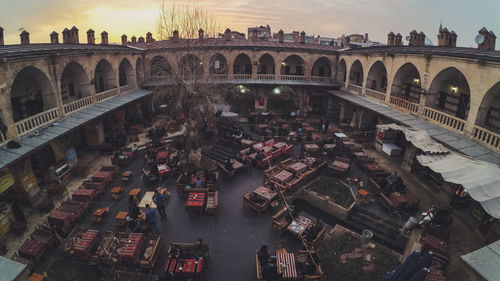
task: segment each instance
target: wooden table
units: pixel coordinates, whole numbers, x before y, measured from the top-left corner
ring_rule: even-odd
[[[281,253],[276,253],[276,257],[277,273],[281,280],[295,280],[299,277],[298,276],[297,270],[295,264],[295,257],[293,253],[283,252],[279,252]]]
[[[130,190],[129,195],[132,196],[137,197],[141,191],[141,189],[139,188],[134,189]]]
[[[289,166],[289,169],[296,173],[300,173],[306,171],[308,167],[307,165],[301,162],[297,162]]]
[[[261,186],[252,192],[254,193],[258,196],[267,201],[271,201],[272,200],[278,195],[277,192],[273,191],[267,187]]]
[[[124,211],[119,211],[115,218],[116,220],[116,227],[125,227],[126,223],[126,219],[128,215],[128,212]]]
[[[186,202],[186,208],[191,209],[202,211],[205,203],[206,197],[206,193],[200,193],[190,192],[188,198]]]
[[[304,146],[304,150],[308,152],[315,152],[319,150],[319,146],[316,144],[305,144]]]
[[[286,147],[286,143],[282,142],[277,142],[279,143],[276,143],[272,146],[277,149],[281,149],[285,147]]]
[[[232,165],[233,169],[236,170],[237,170],[243,167],[244,165],[240,162],[236,160],[233,160]]]
[[[274,176],[273,179],[274,179],[279,182],[284,183],[288,182],[293,176],[293,173],[289,172],[290,171],[283,170]]]
[[[376,163],[371,163],[373,164],[369,164],[365,165],[366,168],[370,174],[374,174],[375,173],[384,171],[384,168],[378,164]]]
[[[403,206],[408,203],[408,201],[404,195],[398,192],[392,192],[389,197],[393,204],[397,207]]]
[[[303,216],[298,216],[297,218],[288,225],[287,230],[299,238],[301,238],[303,233],[305,232],[305,230],[312,226],[314,223],[313,221]]]
[[[250,146],[254,144],[255,142],[251,140],[243,139],[242,138],[241,143],[242,145],[246,146]]]
[[[102,223],[104,219],[105,214],[109,211],[108,210],[107,208],[99,208],[95,210],[93,214],[93,218],[92,219],[94,223]]]
[[[303,127],[304,131],[310,133],[314,132],[314,128],[309,126],[305,126],[307,127]]]
[[[261,149],[264,153],[268,153],[272,151],[273,149],[273,147],[271,146],[265,146]]]
[[[165,272],[168,272],[174,274],[182,275],[186,275],[190,276],[195,273],[201,273],[203,270],[203,259],[172,259],[168,258],[166,263],[165,266]]]

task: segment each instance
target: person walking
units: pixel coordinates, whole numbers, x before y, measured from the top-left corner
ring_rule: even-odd
[[[159,191],[159,189],[156,189],[154,194],[153,197],[153,201],[156,205],[158,212],[160,215],[161,219],[164,219],[166,216],[165,209],[165,205],[167,198],[167,196]]]
[[[145,213],[146,217],[146,222],[148,223],[150,230],[151,231],[156,234],[159,234],[159,231],[156,224],[156,210],[151,208],[149,204],[146,204],[146,209]]]

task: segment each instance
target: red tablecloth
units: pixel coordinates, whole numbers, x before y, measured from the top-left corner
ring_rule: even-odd
[[[203,270],[203,259],[172,259],[168,258],[166,263],[165,266],[165,272],[174,273],[201,273]]]
[[[282,280],[296,280],[298,277],[297,270],[295,264],[295,257],[293,253],[277,253],[276,256],[276,260],[278,276],[280,276]]]
[[[203,207],[206,198],[206,194],[204,193],[190,193],[186,202],[186,207]]]

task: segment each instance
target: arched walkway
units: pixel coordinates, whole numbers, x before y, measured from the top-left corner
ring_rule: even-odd
[[[49,109],[56,107],[56,98],[50,82],[46,75],[40,69],[30,66],[28,66],[21,70],[16,76],[12,85],[11,92],[11,103],[15,122],[19,121]]]
[[[268,97],[267,104],[267,109],[276,112],[282,112],[287,113],[293,110],[299,109],[299,96],[291,87],[287,86],[278,86],[272,90]]]
[[[476,125],[478,125],[494,132],[500,134],[500,82],[498,82],[488,90],[481,103],[476,121]]]
[[[216,54],[211,58],[210,63],[209,73],[210,75],[219,74],[227,74],[228,72],[227,65],[227,61],[225,57],[220,54]]]
[[[419,103],[420,99],[421,91],[421,78],[419,72],[415,66],[411,63],[404,63],[397,71],[394,77],[391,88],[391,95],[399,97],[410,101],[415,103]]]
[[[366,84],[366,87],[370,89],[385,93],[387,89],[387,71],[385,65],[380,61],[378,61],[373,64],[368,72]]]
[[[462,119],[466,119],[468,115],[470,100],[470,90],[469,85],[464,75],[457,69],[452,67],[443,70],[432,80],[426,100],[426,106],[432,107]]]
[[[346,63],[344,59],[341,59],[338,65],[338,67],[336,76],[336,80],[339,82],[345,82],[346,80]]]
[[[116,78],[113,69],[111,65],[108,61],[103,59],[97,64],[95,72],[95,87],[96,93],[98,93],[115,88],[116,86]]]
[[[133,84],[135,75],[134,74],[133,68],[130,62],[127,58],[125,58],[120,62],[119,69],[119,85],[122,86]]]
[[[204,70],[203,69],[203,64],[201,60],[196,56],[192,54],[187,54],[180,59],[179,64],[179,70],[181,75],[186,77],[203,75]]]
[[[325,57],[320,57],[322,58],[317,59],[313,65],[311,72],[312,77],[313,76],[320,77],[331,77],[331,64],[329,59]]]
[[[144,73],[144,67],[143,60],[140,56],[136,61],[136,79],[138,83],[143,82],[144,82],[145,78]]]
[[[150,76],[152,80],[155,80],[166,79],[172,74],[171,67],[167,60],[167,59],[162,56],[155,56],[151,61]]]
[[[360,86],[362,86],[364,73],[362,65],[359,60],[356,60],[352,65],[349,74],[349,84],[354,84]]]
[[[61,79],[61,96],[63,103],[68,103],[91,95],[91,85],[88,78],[87,74],[82,66],[76,62],[72,61],[66,65],[62,74]]]
[[[259,59],[258,64],[259,62],[258,69],[258,74],[275,74],[275,62],[273,57],[269,54],[263,54]]]
[[[249,56],[245,54],[240,54],[234,59],[233,72],[235,74],[252,74],[252,64],[251,60]]]
[[[254,96],[250,89],[242,85],[236,85],[233,90],[226,98],[227,102],[231,105],[231,111],[236,112],[242,115],[248,115],[248,113],[254,111],[255,107],[255,101]]]
[[[305,62],[303,58],[297,55],[290,55],[282,62],[281,67],[281,75],[293,75],[304,76],[305,70]]]

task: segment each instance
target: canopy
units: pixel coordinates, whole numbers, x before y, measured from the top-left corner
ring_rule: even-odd
[[[428,167],[435,172],[440,173],[444,180],[451,183],[461,184],[475,201],[480,202],[483,208],[487,213],[496,218],[500,218],[500,168],[496,165],[487,162],[474,159],[452,152],[444,155],[421,155],[417,156],[417,160],[424,166]]]
[[[427,153],[446,153],[450,151],[439,143],[432,139],[426,131],[420,130],[416,130],[411,128],[398,125],[393,123],[394,124],[377,125],[378,128],[382,130],[393,130],[400,131],[404,133],[407,141],[411,142],[414,146]]]
[[[500,267],[498,266],[500,263],[500,240],[477,250],[468,254],[461,256],[461,259],[483,277],[486,281],[499,281],[498,277],[500,276]]]

